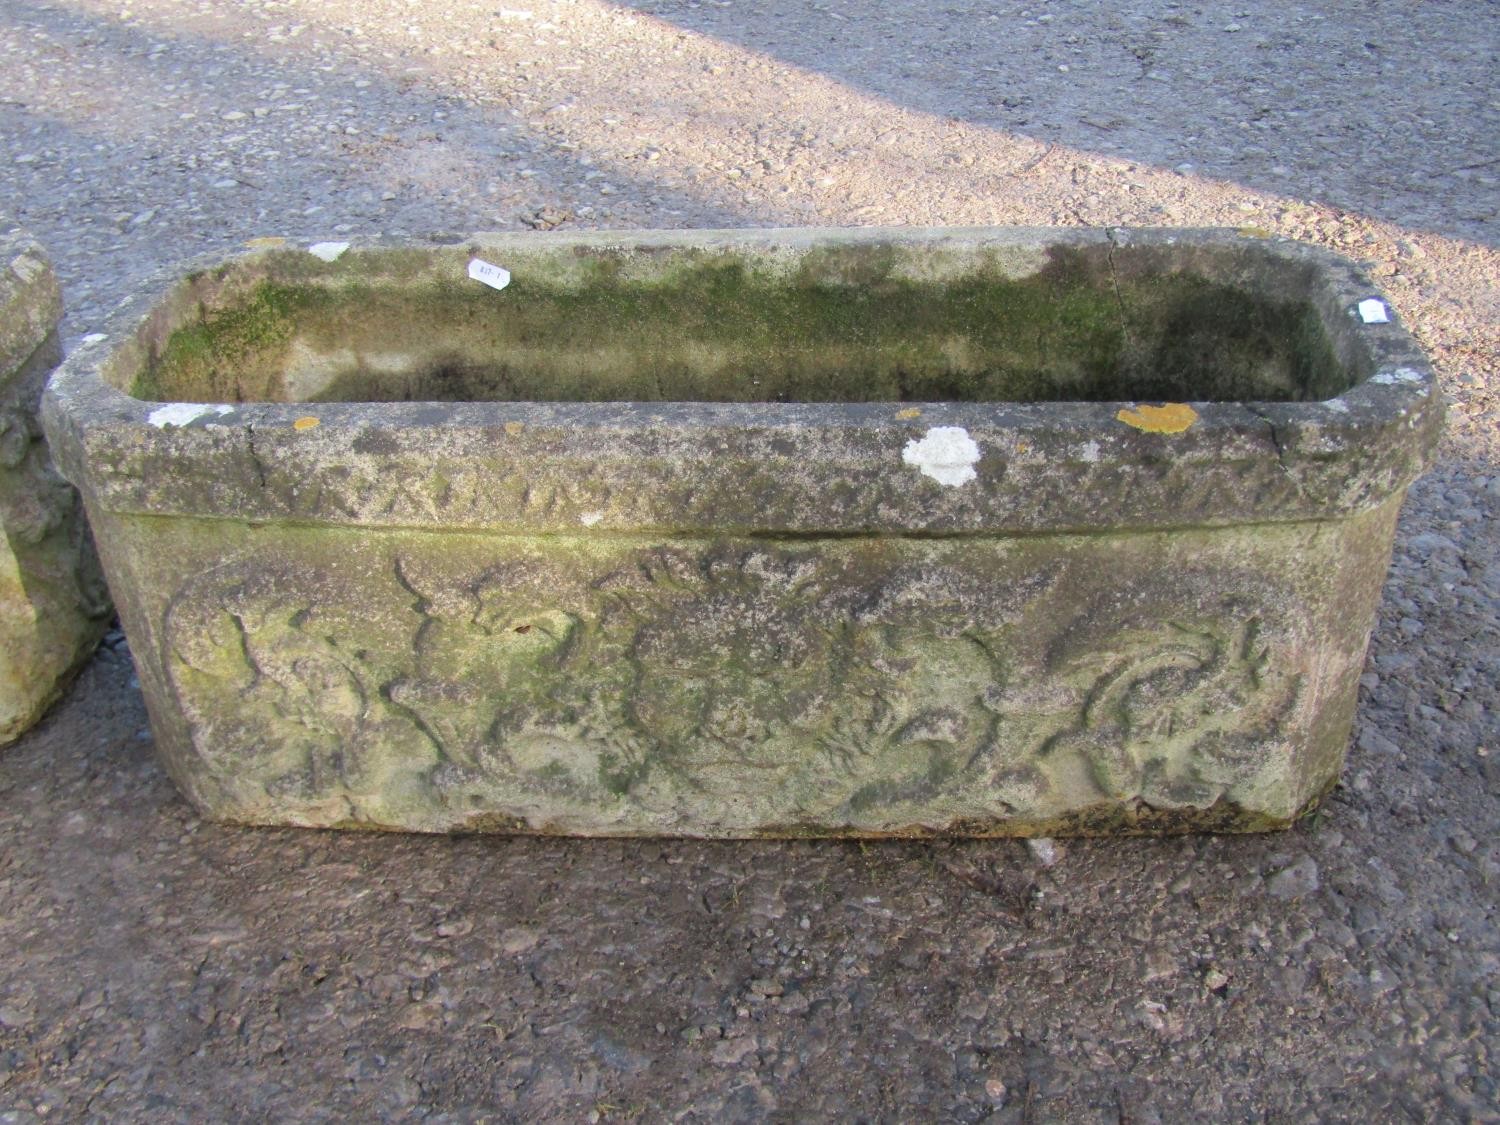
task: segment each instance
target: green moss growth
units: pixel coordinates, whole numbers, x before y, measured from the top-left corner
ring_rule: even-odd
[[[129,392],[141,399],[184,398],[200,401],[256,401],[277,398],[280,385],[274,365],[298,330],[305,315],[330,302],[331,294],[314,288],[260,284],[241,302],[210,311],[200,310],[199,319],[172,333],[158,355],[141,371]],[[179,394],[187,388],[189,396]]]
[[[564,272],[534,261],[500,294],[466,280],[394,283],[342,278],[336,283],[261,283],[235,305],[208,310],[173,334],[132,388],[137,397],[216,401],[923,401],[1292,400],[1327,397],[1347,382],[1313,308],[1304,302],[1261,296],[1184,271],[1116,278],[1102,252],[1060,249],[1041,272],[1017,279],[981,262],[968,272],[939,280],[900,270],[901,254],[893,246],[840,247],[808,254],[790,273],[743,256],[712,253],[668,255],[653,275],[628,255],[596,253]]]

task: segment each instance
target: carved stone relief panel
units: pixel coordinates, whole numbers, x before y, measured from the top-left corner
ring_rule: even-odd
[[[165,605],[162,660],[196,756],[225,793],[228,818],[445,828],[490,824],[538,829],[737,834],[848,829],[887,831],[1049,821],[1109,803],[1203,810],[1222,802],[1254,806],[1282,786],[1302,700],[1305,651],[1294,608],[1250,568],[1165,568],[1152,580],[1150,549],[1079,538],[1048,567],[1036,567],[1037,541],[642,541],[364,533],[358,552],[340,551],[341,531],[307,532],[318,545],[223,562],[191,578]]]

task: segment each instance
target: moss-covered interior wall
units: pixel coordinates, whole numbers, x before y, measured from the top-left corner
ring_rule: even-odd
[[[1224,270],[1203,272],[1160,258],[1131,258],[1129,248],[1056,247],[1041,269],[1023,273],[978,256],[969,268],[923,271],[892,245],[868,244],[805,254],[794,268],[747,253],[719,250],[661,255],[643,266],[641,255],[572,252],[556,271],[543,256],[516,270],[511,285],[498,292],[461,275],[381,271],[377,252],[364,270],[355,255],[324,277],[272,266],[198,304],[149,347],[127,388],[139,398],[196,401],[906,401],[1317,400],[1337,394],[1354,381],[1339,363],[1315,306],[1305,293]]]

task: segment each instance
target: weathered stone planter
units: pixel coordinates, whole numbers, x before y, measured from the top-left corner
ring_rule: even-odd
[[[133,647],[161,753],[180,786],[208,816],[233,822],[414,829],[724,836],[1262,829],[1287,825],[1337,779],[1401,495],[1430,454],[1442,413],[1429,367],[1352,265],[1316,249],[1217,232],[873,231],[489,235],[458,245],[257,252],[199,272],[121,312],[106,343],[80,348],[51,385],[46,418],[54,448],[84,496]],[[471,278],[471,258],[510,270],[506,289]]]
[[[55,472],[36,416],[43,385],[62,353],[58,327],[63,307],[58,283],[41,247],[23,233],[0,231],[0,746],[15,740],[44,714],[97,644],[110,619],[109,603],[75,490]]]

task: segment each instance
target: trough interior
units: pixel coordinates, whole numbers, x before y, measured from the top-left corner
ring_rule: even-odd
[[[575,246],[498,258],[514,275],[502,292],[467,278],[464,251],[353,251],[327,266],[301,251],[265,254],[187,279],[159,308],[111,379],[121,388],[143,399],[211,402],[424,401],[708,401],[717,402],[1042,401],[1300,401],[1330,398],[1356,382],[1329,333],[1313,267],[1227,246],[1186,249],[1060,245],[1024,254],[868,243],[791,252],[737,248],[605,250]]]

